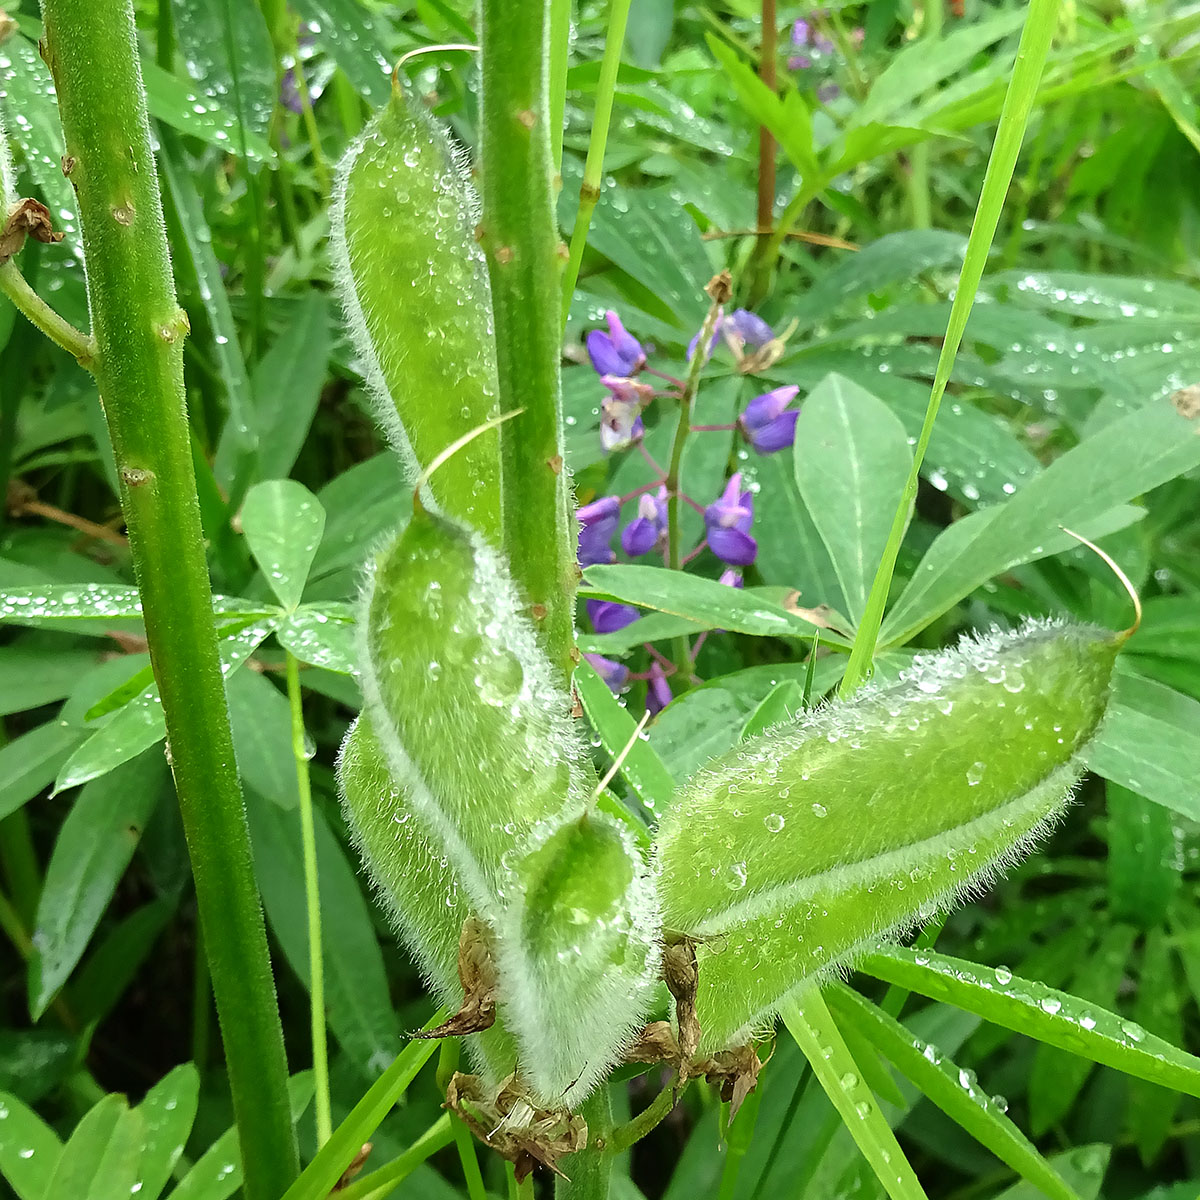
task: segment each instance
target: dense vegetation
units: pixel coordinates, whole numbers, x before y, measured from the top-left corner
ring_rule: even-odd
[[[1192,1200],[1200,1189],[1200,825],[1200,9],[1184,4],[868,0],[811,10],[767,0],[552,0],[546,92],[507,134],[484,95],[518,95],[543,5],[487,0],[488,37],[470,0],[137,0],[135,17],[150,153],[117,3],[9,0],[0,24],[0,478],[0,1193],[24,1200],[222,1200],[243,1186],[250,1200],[279,1198],[301,1164],[285,1197],[355,1196],[717,1197]],[[505,908],[506,887],[533,898],[513,941],[593,970],[555,982],[487,1034],[489,905]],[[405,790],[397,759],[424,781],[446,771],[445,803],[483,874],[415,829],[431,810],[371,807]],[[805,904],[737,923],[764,864],[792,886],[784,840],[815,865]],[[436,470],[415,509],[406,453],[424,467],[452,438],[521,405]],[[196,483],[177,507],[151,512],[145,459]],[[584,822],[545,832],[536,787],[578,799]],[[659,826],[659,899],[622,882]],[[407,1039],[455,1006],[458,972],[474,1006],[445,1041]],[[457,1069],[482,1072],[516,1054],[519,1076],[505,1102]],[[181,363],[187,427],[152,398]],[[808,804],[808,771],[841,753],[832,788]],[[156,163],[172,271],[153,247]],[[258,894],[279,1007],[253,946]],[[554,218],[519,183],[554,175]],[[423,871],[443,890],[446,912],[421,910]],[[646,1021],[640,1061],[607,1070]],[[621,932],[580,952],[575,926]],[[554,590],[576,543],[582,581]],[[780,958],[777,929],[806,944]]]

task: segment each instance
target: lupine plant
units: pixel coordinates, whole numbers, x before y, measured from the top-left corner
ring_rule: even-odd
[[[116,638],[135,661],[98,666],[54,720],[0,748],[0,925],[28,964],[28,1008],[87,1041],[186,893],[196,904],[194,1059],[206,1067],[209,988],[219,1023],[232,1127],[185,1157],[202,1091],[196,1065],[171,1071],[136,1106],[96,1084],[69,1038],[61,1070],[79,1117],[65,1143],[16,1084],[0,1093],[0,1174],[21,1200],[173,1195],[178,1200],[317,1200],[451,1187],[427,1168],[444,1151],[470,1200],[553,1192],[567,1200],[636,1196],[630,1152],[697,1110],[696,1138],[723,1146],[719,1177],[684,1160],[667,1194],[924,1196],[948,1191],[914,1167],[894,1130],[923,1097],[1005,1168],[959,1195],[1096,1196],[1096,1155],[1044,1155],[967,1063],[992,1063],[997,1028],[1037,1039],[1028,1115],[1039,1138],[1063,1119],[1097,1063],[1130,1077],[1131,1142],[1145,1164],[1163,1152],[1183,1098],[1200,1098],[1200,1061],[1180,1048],[1182,1019],[1151,993],[1180,970],[1200,978],[1196,914],[1179,903],[1188,839],[1165,811],[1200,813],[1184,771],[1198,686],[1175,642],[1195,624],[1167,588],[1172,572],[1194,586],[1195,566],[1179,551],[1143,606],[1124,532],[1200,461],[1198,388],[1182,373],[1118,368],[1135,350],[999,305],[984,279],[1032,110],[1100,52],[1052,48],[1061,16],[1051,0],[943,36],[958,66],[1006,38],[1000,68],[949,86],[913,68],[944,31],[932,9],[876,83],[863,65],[880,29],[874,5],[782,15],[764,2],[759,61],[718,18],[708,46],[769,156],[779,147],[795,175],[758,192],[769,224],[685,274],[676,295],[656,295],[611,229],[661,228],[650,200],[606,209],[604,163],[624,44],[651,37],[626,0],[609,5],[583,169],[564,161],[572,5],[483,0],[474,25],[450,5],[431,16],[465,39],[410,47],[388,73],[337,4],[252,6],[243,46],[216,6],[160,4],[156,63],[144,58],[133,3],[43,0],[41,19],[0,17],[3,81],[43,80],[37,120],[4,104],[22,175],[0,126],[0,291],[98,394],[107,457],[134,583],[7,572],[0,618],[13,626]],[[232,135],[241,143],[224,187],[257,216],[244,256],[246,349],[265,338],[267,173],[297,261],[321,242],[346,333],[343,360],[388,448],[352,486],[374,489],[370,519],[338,520],[338,497],[287,478],[300,450],[288,405],[263,404],[283,376],[299,395],[330,354],[324,297],[296,302],[251,382],[184,136],[224,154]],[[792,312],[774,299],[797,224],[817,201],[848,208],[839,180],[896,171],[922,247],[911,263],[886,238],[813,282]],[[1087,874],[981,929],[978,962],[933,948],[951,912],[1012,876],[1001,897],[1038,884],[1030,851],[1082,818],[1072,803],[1090,772],[1108,781],[1108,890]],[[1058,375],[1074,443],[1049,463],[1000,438],[1021,484],[973,465],[995,424],[954,397],[990,383],[1021,403],[1031,345],[1052,362],[1062,333],[1081,339]],[[1019,272],[1006,282],[1053,312],[1179,321],[1163,356],[1200,321],[1191,293],[1124,282],[1112,295]],[[933,137],[973,127],[996,120],[968,239],[932,237]],[[832,330],[839,303],[936,264],[954,268],[945,303],[899,316],[856,366],[822,357],[895,314]],[[123,921],[72,979],[94,927],[62,917],[74,895],[110,897],[144,830],[162,850],[163,896]],[[33,839],[8,821],[48,784],[78,791],[37,898],[16,894]],[[1195,130],[1148,39],[1192,36],[1194,20],[1170,18],[1122,28],[1102,50],[1153,84],[1183,137]],[[214,30],[222,30],[238,121],[195,98],[171,108],[176,35],[198,84]],[[428,63],[478,55],[478,94],[451,128],[426,90]],[[307,999],[307,1044],[299,1054],[273,972],[263,908]],[[221,381],[229,417],[206,455],[202,400],[184,386],[191,333],[210,349],[188,365]],[[396,1016],[371,914],[417,970],[425,988]],[[1069,970],[1056,929],[1081,907],[1095,916],[1095,961]],[[318,703],[343,713],[333,771],[315,760],[309,730]],[[1082,416],[1076,377],[1086,354],[1094,375],[1119,374],[1107,406]],[[348,143],[330,164],[312,104],[327,87]],[[75,255],[44,292],[87,299],[60,312],[33,284],[39,256]],[[625,261],[633,286],[588,286],[593,253]],[[1024,979],[981,952],[1016,942],[1037,946]],[[445,1109],[421,1128],[396,1105],[420,1085]],[[304,158],[320,201],[301,227],[293,166]],[[931,493],[967,506],[937,531],[917,511]],[[1141,939],[1137,1012],[1118,1002],[1135,939]],[[1171,495],[1152,511],[1164,527],[1189,529]],[[735,638],[773,655],[733,671]],[[345,851],[351,850],[372,892],[368,910]],[[176,274],[198,302],[191,318],[176,298]],[[280,69],[255,78],[255,45]],[[938,1002],[901,1021],[913,994]]]

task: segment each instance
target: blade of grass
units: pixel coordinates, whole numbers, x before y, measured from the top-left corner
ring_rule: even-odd
[[[859,1070],[819,992],[814,988],[805,993],[801,1001],[792,1001],[781,1010],[784,1023],[813,1069],[814,1073],[861,1151],[892,1200],[927,1200],[926,1195],[875,1100],[861,1079]]]
[[[1058,0],[1031,0],[975,215],[923,425],[914,450],[912,468],[898,504],[890,535],[877,571],[839,690],[841,695],[849,695],[860,685],[870,670],[900,546],[918,489],[919,474],[941,401],[961,343],[1003,207],[1057,22]]]

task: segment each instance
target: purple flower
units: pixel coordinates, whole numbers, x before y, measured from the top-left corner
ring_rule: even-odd
[[[633,558],[640,557],[661,546],[667,534],[667,502],[666,487],[661,487],[656,497],[644,493],[638,500],[638,516],[623,529],[621,536],[621,544],[627,555]]]
[[[799,388],[793,384],[776,388],[751,399],[739,420],[739,426],[755,450],[761,454],[773,453],[794,443],[798,412],[794,410],[785,411],[798,394]]]
[[[732,566],[747,566],[753,562],[757,554],[757,542],[748,532],[753,520],[753,496],[751,492],[740,490],[742,477],[740,471],[731,477],[721,497],[704,511],[708,545],[716,557]]]
[[[775,336],[773,330],[762,318],[746,309],[737,309],[725,319],[724,328],[727,338],[731,334],[737,337],[743,345],[760,347],[771,341]]]
[[[740,589],[744,587],[744,581],[740,572],[728,567],[721,575],[717,581],[722,585]]]
[[[608,310],[606,316],[609,332],[594,330],[588,333],[586,340],[587,349],[593,365],[599,374],[626,377],[634,375],[646,364],[646,354],[640,343],[626,331],[616,311]]]
[[[588,653],[583,656],[591,665],[609,688],[615,693],[619,693],[628,681],[629,669],[621,662],[609,659],[597,654]]]
[[[581,566],[611,563],[615,561],[615,553],[611,550],[610,542],[619,522],[620,502],[616,497],[606,496],[578,509],[576,516],[580,525],[578,560]]]
[[[834,53],[835,49],[835,44],[830,38],[822,34],[818,34],[813,43],[816,50],[820,53],[826,55],[830,55]]]
[[[803,19],[796,19],[793,24],[792,28],[791,37],[792,44],[796,46],[804,46],[810,44],[811,34],[811,29],[809,23]]]
[[[647,684],[646,709],[653,715],[661,712],[673,699],[672,691],[660,664],[656,660],[650,666]]]
[[[821,85],[818,89],[817,96],[821,104],[829,104],[841,94],[841,89],[836,83],[828,82]]]
[[[806,70],[812,68],[812,60],[810,56],[805,54],[789,56],[787,65],[790,70]]]
[[[640,414],[653,397],[654,391],[651,386],[613,375],[604,375],[601,380],[610,393],[602,402],[600,433],[602,446],[606,452],[624,448],[639,440],[645,429]]]
[[[628,626],[639,619],[640,615],[636,609],[631,606],[612,601],[589,599],[586,603],[586,612],[597,634],[614,633]]]

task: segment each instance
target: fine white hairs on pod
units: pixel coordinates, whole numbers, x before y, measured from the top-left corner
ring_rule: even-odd
[[[9,210],[15,201],[15,187],[14,174],[8,139],[4,121],[3,111],[0,109],[0,222],[6,218]]]
[[[571,821],[550,823],[533,834],[524,853],[514,865],[506,903],[496,927],[502,1017],[520,1046],[522,1073],[542,1105],[576,1107],[610,1071],[641,1028],[652,1000],[660,965],[660,920],[653,877],[629,830],[620,822],[594,809]]]

